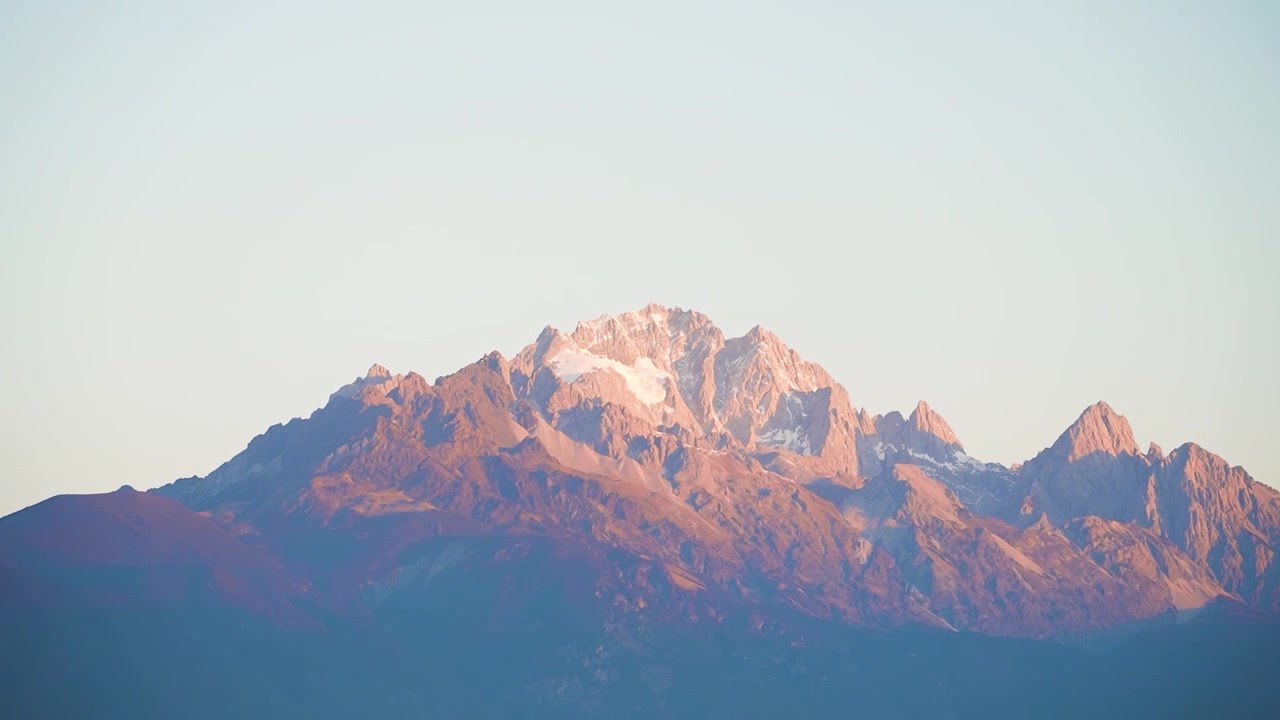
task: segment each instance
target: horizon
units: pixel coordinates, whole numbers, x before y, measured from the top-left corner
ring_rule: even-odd
[[[511,2],[455,9],[396,2],[358,8],[175,8],[152,2],[104,13],[88,4],[13,3],[0,9],[0,84],[9,91],[0,120],[0,277],[5,309],[0,319],[1,516],[54,495],[152,487],[214,470],[270,425],[306,415],[371,362],[436,379],[493,350],[513,355],[542,329],[658,303],[703,311],[730,337],[762,324],[846,388],[854,405],[877,415],[926,402],[947,420],[973,457],[1007,465],[1032,458],[1099,399],[1129,419],[1140,448],[1195,442],[1276,488],[1280,461],[1271,450],[1280,383],[1280,295],[1271,276],[1279,266],[1280,106],[1279,6],[1238,3],[1170,10],[1165,3],[907,8],[657,6],[617,10],[570,2],[530,9]]]

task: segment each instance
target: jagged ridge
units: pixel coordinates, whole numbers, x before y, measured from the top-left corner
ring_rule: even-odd
[[[270,545],[273,527],[404,513],[467,519],[478,531],[551,533],[593,546],[618,548],[658,562],[680,597],[719,592],[873,625],[910,621],[991,632],[1038,635],[1107,625],[1193,606],[1223,594],[1275,609],[1280,512],[1275,492],[1195,445],[1140,455],[1127,421],[1103,402],[1089,407],[1052,446],[1015,470],[969,457],[947,421],[922,401],[906,419],[898,412],[874,416],[853,407],[843,386],[761,327],[729,339],[701,312],[653,306],[579,323],[570,334],[549,327],[509,362],[496,353],[432,385],[412,372],[401,377],[378,365],[339,391],[312,418],[273,429],[208,477],[182,480],[160,491],[249,527]],[[598,578],[624,595],[623,606],[655,602],[654,587]]]

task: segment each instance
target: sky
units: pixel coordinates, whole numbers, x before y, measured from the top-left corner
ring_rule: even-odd
[[[924,398],[950,422],[972,456],[1011,464],[1051,444],[1088,404],[1104,399],[1130,420],[1138,441],[1171,447],[1193,440],[1276,486],[1280,351],[1280,4],[1272,2],[654,2],[283,3],[59,2],[0,0],[0,515],[57,494],[151,487],[212,470],[272,424],[308,414],[373,362],[435,379],[496,350],[510,357],[549,324],[569,330],[576,321],[656,303],[701,310],[732,336],[760,323],[833,374],[868,411],[908,410]]]

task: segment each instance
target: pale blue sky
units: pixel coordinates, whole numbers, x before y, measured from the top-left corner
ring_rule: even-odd
[[[151,486],[213,469],[271,424],[306,415],[373,361],[435,378],[496,349],[510,356],[544,327],[658,302],[703,310],[731,334],[760,322],[844,383],[856,404],[881,413],[926,399],[948,419],[974,456],[1006,462],[1025,460],[1053,441],[1087,404],[1104,398],[1130,419],[1140,443],[1196,441],[1277,484],[1280,240],[1280,2],[725,3],[486,3],[312,3],[0,2],[0,514],[57,493]]]

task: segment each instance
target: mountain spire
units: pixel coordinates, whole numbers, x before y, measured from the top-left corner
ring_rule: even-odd
[[[1116,412],[1106,402],[1100,401],[1085,409],[1079,417],[1059,438],[1054,447],[1065,452],[1069,461],[1097,452],[1115,456],[1123,454],[1136,455],[1140,452],[1127,419]]]
[[[937,438],[947,445],[954,445],[963,447],[946,421],[925,402],[921,399],[907,421],[915,430],[929,434]]]

